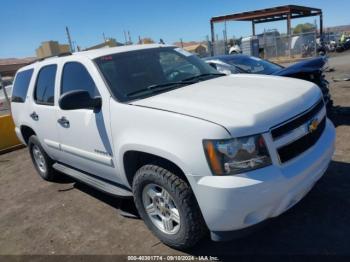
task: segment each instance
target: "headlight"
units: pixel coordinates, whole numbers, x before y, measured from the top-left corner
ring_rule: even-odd
[[[271,159],[262,135],[257,135],[245,137],[221,140],[203,140],[204,148],[208,162],[213,174],[218,175],[230,175],[249,171],[271,165]]]

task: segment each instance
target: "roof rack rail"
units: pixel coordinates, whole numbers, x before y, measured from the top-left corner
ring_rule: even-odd
[[[60,57],[69,56],[73,54],[70,52],[64,52],[62,53],[61,53],[57,55],[49,56],[41,58],[36,60],[35,62],[39,62],[45,60],[49,58],[58,57]]]
[[[35,61],[40,62],[49,58],[56,57],[54,56],[49,56],[41,58],[40,58]]]
[[[58,53],[58,57],[69,56],[73,54],[70,52],[64,52],[59,54]]]

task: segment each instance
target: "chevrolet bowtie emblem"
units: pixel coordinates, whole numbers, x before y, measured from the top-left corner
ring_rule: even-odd
[[[318,119],[314,118],[316,119],[312,119],[309,123],[308,127],[308,131],[311,133],[317,130],[319,123]]]

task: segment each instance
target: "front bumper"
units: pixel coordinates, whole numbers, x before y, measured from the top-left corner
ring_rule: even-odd
[[[244,174],[229,176],[201,176],[189,175],[188,178],[196,197],[206,223],[213,236],[214,231],[214,239],[219,240],[215,235],[224,232],[237,230],[249,227],[272,217],[275,217],[286,211],[304,197],[310,190],[316,182],[325,172],[331,160],[334,151],[335,131],[334,127],[331,122],[327,119],[325,130],[315,145],[291,161],[283,165],[272,165],[268,167],[252,171]]]

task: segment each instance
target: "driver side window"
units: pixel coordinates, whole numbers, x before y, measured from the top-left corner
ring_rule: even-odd
[[[92,98],[100,95],[92,78],[85,67],[81,64],[77,62],[69,62],[64,65],[62,76],[61,91],[61,95],[67,92],[75,90],[83,90],[88,91]]]

